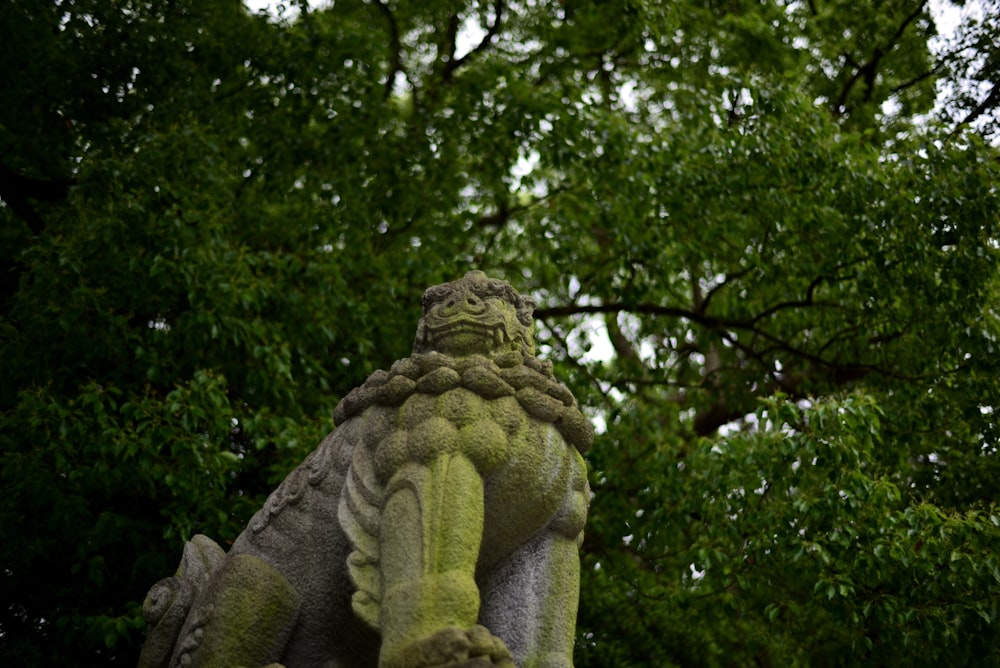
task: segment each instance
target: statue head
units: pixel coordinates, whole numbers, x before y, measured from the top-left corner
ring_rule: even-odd
[[[534,302],[520,295],[505,281],[490,278],[480,271],[470,271],[461,279],[428,288],[422,298],[423,314],[418,326],[414,347],[414,353],[428,353],[434,351],[455,357],[477,354],[488,356],[514,351],[534,356],[533,317]]]

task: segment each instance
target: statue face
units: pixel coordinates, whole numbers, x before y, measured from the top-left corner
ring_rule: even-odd
[[[531,311],[533,304],[519,295],[505,282],[489,278],[482,272],[474,271],[459,280],[429,288],[423,296],[423,316],[420,322],[414,347],[416,353],[438,352],[455,357],[477,354],[489,356],[502,352],[517,351],[534,352],[531,330]]]

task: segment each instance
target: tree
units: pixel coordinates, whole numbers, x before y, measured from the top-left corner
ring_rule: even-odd
[[[408,353],[423,288],[480,267],[536,296],[540,346],[603,429],[589,457],[595,494],[585,544],[577,661],[580,666],[995,663],[1000,594],[997,438],[998,228],[995,25],[988,10],[934,52],[935,22],[927,3],[765,2],[420,2],[349,0],[318,9],[298,2],[296,18],[249,13],[240,3],[185,0],[169,3],[17,0],[2,10],[0,48],[9,66],[0,91],[0,244],[5,265],[0,290],[0,467],[5,495],[0,510],[0,654],[20,665],[133,665],[142,639],[141,600],[149,586],[175,569],[182,541],[197,531],[231,541],[270,489],[321,439],[336,401],[373,371]],[[609,355],[587,355],[596,330],[607,334]]]

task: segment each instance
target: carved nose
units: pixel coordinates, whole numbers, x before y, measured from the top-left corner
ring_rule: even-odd
[[[486,307],[482,299],[473,293],[469,292],[465,292],[450,296],[442,305],[441,314],[446,317],[463,313],[476,314],[480,314],[484,312]]]

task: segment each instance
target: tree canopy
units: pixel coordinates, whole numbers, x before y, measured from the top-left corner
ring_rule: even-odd
[[[269,491],[330,430],[332,408],[350,389],[410,351],[422,289],[478,267],[535,297],[539,346],[601,429],[588,458],[594,497],[584,546],[577,666],[996,665],[1000,660],[1000,465],[995,411],[1000,410],[1000,152],[1000,8],[994,0],[946,5],[963,18],[954,33],[939,36],[933,3],[753,0],[482,1],[347,0],[254,13],[235,0],[11,0],[0,9],[0,259],[0,479],[0,661],[10,665],[134,665],[142,640],[141,601],[151,584],[175,570],[183,540],[198,532],[231,542]]]

